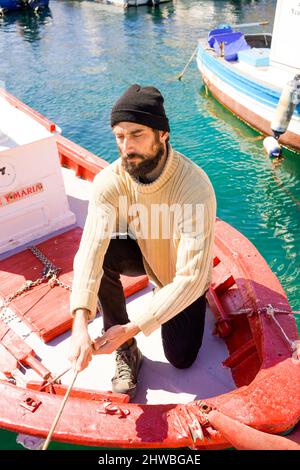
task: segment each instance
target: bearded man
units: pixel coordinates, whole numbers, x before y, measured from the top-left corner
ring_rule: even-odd
[[[135,338],[140,331],[145,335],[150,335],[155,329],[160,328],[165,357],[173,366],[180,369],[190,367],[195,360],[202,343],[206,307],[205,294],[211,281],[213,243],[216,206],[214,191],[208,177],[201,168],[172,148],[169,142],[169,122],[164,109],[164,100],[159,90],[151,86],[143,87],[134,83],[118,100],[111,110],[111,125],[119,152],[120,158],[100,172],[94,179],[88,214],[79,248],[74,261],[74,278],[71,297],[71,313],[74,317],[69,358],[74,368],[79,371],[87,367],[94,351],[105,354],[116,352],[116,370],[112,382],[112,390],[117,393],[127,393],[132,399],[136,391],[138,373],[143,359]],[[147,308],[129,321],[120,275],[137,276],[146,273],[157,286]],[[87,329],[88,321],[95,317],[99,299],[104,321],[103,335],[93,345]]]

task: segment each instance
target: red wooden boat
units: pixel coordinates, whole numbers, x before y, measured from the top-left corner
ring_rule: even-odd
[[[141,370],[141,381],[135,403],[128,403],[128,396],[113,394],[109,390],[113,362],[110,356],[95,356],[90,366],[80,374],[53,436],[53,440],[83,445],[128,448],[158,448],[187,447],[202,449],[220,449],[231,447],[226,434],[208,432],[207,413],[213,408],[241,423],[271,434],[286,433],[296,427],[300,417],[300,364],[294,352],[298,334],[294,317],[283,289],[278,280],[256,249],[243,235],[219,218],[216,223],[216,234],[214,252],[213,281],[207,296],[209,314],[203,346],[196,362],[190,370],[178,371],[168,364],[159,349],[160,339],[156,332],[140,344],[146,359]],[[24,444],[33,436],[46,438],[72,375],[65,374],[62,384],[42,387],[44,379],[49,380],[68,366],[66,349],[69,335],[70,321],[68,309],[73,257],[78,247],[86,212],[89,186],[95,174],[105,166],[105,162],[62,136],[56,126],[3,90],[0,94],[0,208],[2,229],[0,236],[0,294],[3,304],[0,308],[0,428],[22,433]],[[123,283],[128,302],[129,314],[142,307],[153,292],[146,276],[138,278],[124,278]],[[92,336],[100,335],[101,315],[90,325]]]

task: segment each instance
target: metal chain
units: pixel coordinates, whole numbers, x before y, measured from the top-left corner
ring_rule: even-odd
[[[71,291],[71,286],[67,285],[69,284],[64,283],[58,279],[57,275],[61,270],[62,269],[57,267],[36,247],[33,246],[29,248],[36,257],[36,258],[40,260],[44,266],[43,276],[43,280],[49,278],[48,282],[51,286],[58,285],[63,288],[67,290]]]
[[[46,281],[52,288],[56,285],[61,287],[67,290],[71,291],[71,287],[67,284],[59,280],[57,276],[61,269],[61,268],[56,267],[36,246],[29,247],[30,250],[39,261],[43,264],[44,268],[42,273],[42,277],[39,278],[34,281],[30,280],[25,281],[17,291],[6,298],[3,303],[0,307],[0,319],[6,323],[8,323],[18,317],[14,312],[7,314],[7,308],[14,299],[20,296],[25,292],[30,290],[34,287],[41,284]]]

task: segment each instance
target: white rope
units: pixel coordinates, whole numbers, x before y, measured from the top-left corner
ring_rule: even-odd
[[[292,350],[293,352],[295,348],[295,341],[290,340],[290,339],[286,334],[284,330],[278,321],[275,317],[275,311],[276,311],[272,305],[270,304],[267,306],[266,313],[270,319],[271,318],[274,321],[280,330],[283,336],[287,342],[290,346]]]
[[[293,354],[297,350],[297,346],[299,342],[299,340],[294,341],[289,338],[284,330],[275,316],[276,313],[285,314],[299,314],[299,311],[293,311],[293,312],[285,310],[275,308],[270,304],[266,305],[268,306],[256,310],[249,308],[245,309],[241,309],[235,312],[231,312],[229,316],[241,315],[245,315],[245,314],[250,316],[255,313],[261,314],[265,313],[275,323],[279,329],[282,335],[290,347]]]

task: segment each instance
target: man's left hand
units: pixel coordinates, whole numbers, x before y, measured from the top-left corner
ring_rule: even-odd
[[[140,330],[138,326],[131,322],[124,325],[116,325],[107,330],[102,336],[95,339],[93,345],[94,354],[110,354],[130,339],[134,337]]]

